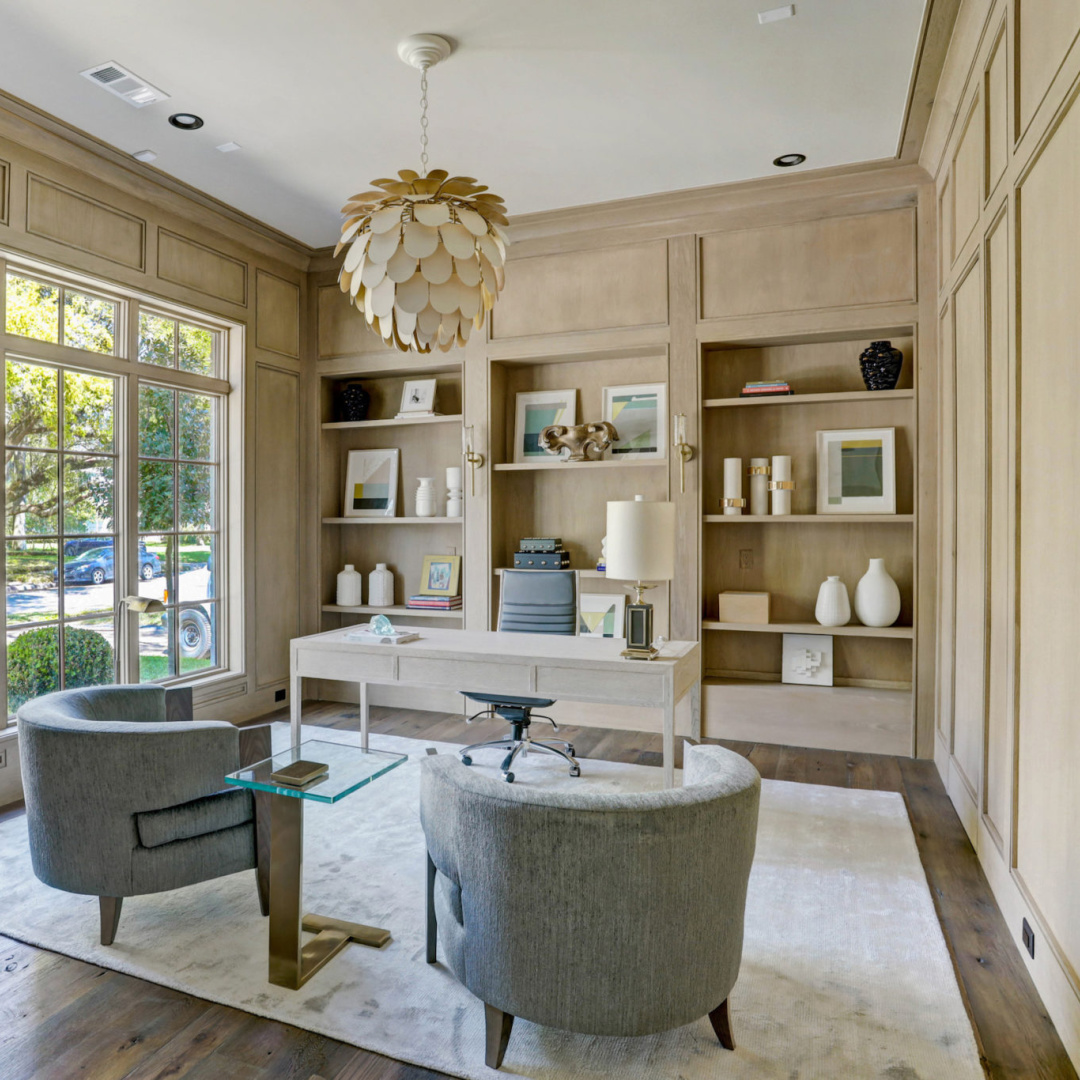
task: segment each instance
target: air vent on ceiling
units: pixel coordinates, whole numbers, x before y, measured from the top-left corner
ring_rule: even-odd
[[[166,99],[170,96],[133,73],[114,62],[107,62],[83,71],[81,75],[136,108],[139,108]]]

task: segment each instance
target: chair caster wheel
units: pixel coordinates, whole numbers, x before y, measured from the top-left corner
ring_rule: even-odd
[[[503,776],[504,781],[508,783],[513,783],[515,778],[514,773],[512,772],[506,772]]]
[[[471,756],[467,755],[462,755],[460,759],[462,763],[467,766],[472,765],[472,760]]]
[[[566,746],[567,752],[571,757],[576,756],[575,750],[572,744]]]
[[[572,777],[580,777],[581,773],[580,767],[574,766],[569,769],[569,775]]]

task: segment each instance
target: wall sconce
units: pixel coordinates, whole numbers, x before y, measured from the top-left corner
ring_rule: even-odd
[[[680,459],[680,492],[685,494],[685,463],[693,459],[694,450],[686,441],[686,414],[681,413],[673,415],[673,446]]]
[[[475,497],[475,469],[483,466],[485,460],[482,454],[473,451],[474,433],[474,427],[470,425],[462,427],[462,454],[470,469],[471,493]]]

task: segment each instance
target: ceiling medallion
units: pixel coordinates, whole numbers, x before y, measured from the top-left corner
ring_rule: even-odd
[[[400,58],[421,70],[420,173],[409,169],[399,170],[397,179],[374,179],[371,190],[352,196],[341,209],[345,217],[335,255],[348,248],[338,278],[341,288],[385,341],[403,351],[430,352],[434,346],[443,351],[466,344],[472,328],[480,329],[504,284],[507,221],[503,200],[471,177],[449,175],[444,169],[427,170],[427,70],[450,54],[451,44],[439,36],[424,34],[405,39],[398,48]]]

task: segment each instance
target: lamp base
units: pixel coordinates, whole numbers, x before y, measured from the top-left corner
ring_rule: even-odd
[[[642,592],[647,587],[639,583],[635,587],[637,594],[635,601],[625,606],[625,629],[626,649],[620,654],[624,657],[641,660],[652,660],[659,654],[652,644],[653,632],[653,605],[642,600]]]
[[[651,646],[645,650],[630,648],[623,650],[620,655],[626,658],[638,660],[653,660],[659,658],[661,651]]]

